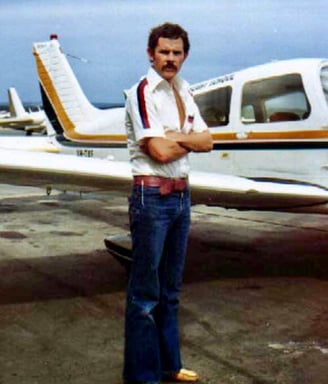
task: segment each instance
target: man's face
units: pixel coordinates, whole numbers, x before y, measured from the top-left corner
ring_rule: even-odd
[[[178,73],[183,63],[187,56],[184,52],[183,42],[182,38],[174,39],[164,38],[160,37],[156,46],[154,52],[148,49],[148,54],[149,58],[152,62],[153,67],[159,75],[170,83],[171,83],[176,74]]]

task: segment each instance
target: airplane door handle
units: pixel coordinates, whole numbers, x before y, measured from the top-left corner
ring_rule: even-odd
[[[246,139],[248,138],[248,134],[250,133],[243,131],[241,132],[237,132],[236,134],[236,138],[239,139]]]

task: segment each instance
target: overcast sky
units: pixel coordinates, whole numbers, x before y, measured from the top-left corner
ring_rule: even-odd
[[[189,82],[193,83],[273,60],[300,57],[328,57],[328,0],[165,0],[1,0],[0,7],[1,64],[0,75],[0,102],[7,101],[7,89],[14,86],[25,102],[38,102],[40,98],[39,89],[32,49],[32,43],[48,40],[51,33],[58,34],[60,43],[65,53],[89,60],[86,61],[68,58],[88,98],[94,102],[123,102],[123,89],[130,87],[147,71],[146,42],[150,28],[165,21],[180,23],[189,33],[191,44],[190,55],[183,68],[183,75]]]

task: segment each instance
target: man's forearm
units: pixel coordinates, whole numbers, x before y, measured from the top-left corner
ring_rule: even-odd
[[[142,147],[143,151],[149,155],[152,159],[160,163],[168,163],[179,159],[187,154],[190,151],[179,144],[175,141],[163,137],[154,137],[156,138],[151,138],[145,141]]]
[[[211,151],[213,146],[212,139],[210,132],[207,130],[199,133],[191,132],[188,134],[170,131],[166,133],[166,137],[157,137],[145,139],[141,147],[145,153],[151,157],[154,160],[160,163],[168,163],[179,159],[191,151],[196,152],[207,152]]]
[[[175,141],[182,147],[189,151],[198,152],[206,152],[211,151],[213,146],[211,134],[208,130],[201,132],[191,132],[188,134],[179,133],[175,132],[169,132],[167,135],[168,138]]]

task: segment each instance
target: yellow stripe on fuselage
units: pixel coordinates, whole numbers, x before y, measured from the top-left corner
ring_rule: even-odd
[[[264,140],[309,140],[328,139],[328,130],[305,130],[303,131],[295,131],[263,132],[245,132],[245,137],[242,137],[240,133],[238,134],[233,132],[227,133],[228,132],[216,133],[212,133],[213,141],[237,141]]]

